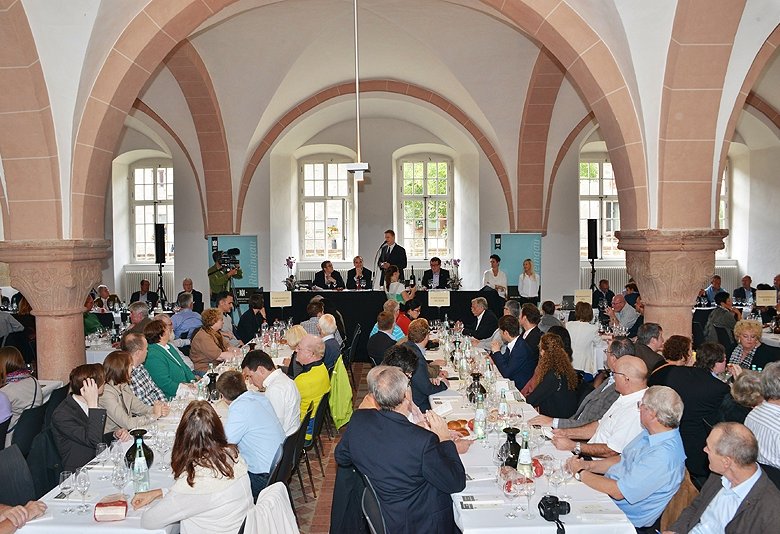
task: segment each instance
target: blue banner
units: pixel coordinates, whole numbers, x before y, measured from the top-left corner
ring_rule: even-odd
[[[237,249],[241,252],[236,255],[243,273],[243,277],[234,281],[234,287],[246,287],[255,288],[259,287],[258,252],[257,236],[248,236],[226,235],[224,236],[208,236],[208,265],[213,265],[212,253],[216,251],[227,251],[230,249]]]
[[[516,286],[520,275],[523,271],[523,260],[531,259],[536,273],[541,273],[541,233],[512,233],[510,234],[491,234],[491,254],[496,254],[501,258],[500,269],[506,273],[509,286]]]

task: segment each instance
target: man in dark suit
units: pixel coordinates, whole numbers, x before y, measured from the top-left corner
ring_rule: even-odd
[[[539,309],[533,303],[524,303],[521,308],[521,314],[519,320],[520,325],[523,329],[523,338],[534,354],[535,359],[539,360],[539,343],[543,334],[538,327],[541,317]]]
[[[450,278],[449,270],[441,268],[441,259],[437,257],[432,257],[430,260],[430,269],[424,272],[422,280],[422,285],[427,288],[432,289],[447,289]]]
[[[598,288],[593,292],[592,299],[592,308],[600,308],[600,303],[603,299],[605,302],[605,307],[611,306],[614,293],[609,287],[609,281],[605,279],[599,280]]]
[[[411,378],[412,395],[414,403],[423,413],[431,408],[429,399],[430,395],[446,390],[449,382],[443,378],[430,378],[424,352],[429,339],[429,326],[426,319],[416,319],[410,323],[407,341],[404,345],[410,348],[418,356],[417,367]]]
[[[757,465],[758,447],[756,439],[749,429],[738,423],[719,423],[711,431],[706,441],[710,468],[713,472],[694,501],[685,509],[667,531],[682,534],[687,533],[698,526],[701,532],[754,533],[776,532],[780,521],[780,493],[764,471]],[[722,509],[728,504],[728,510]]]
[[[340,273],[335,270],[331,262],[326,260],[321,263],[322,270],[316,273],[312,283],[316,287],[324,289],[344,289],[345,285]]]
[[[181,293],[190,292],[193,296],[193,311],[197,313],[202,313],[204,309],[203,296],[201,292],[193,289],[193,282],[191,278],[185,278],[182,283],[183,291],[178,294],[176,299],[183,294]]]
[[[385,243],[381,246],[378,264],[381,269],[380,281],[380,285],[384,283],[384,271],[391,265],[398,267],[400,274],[399,281],[404,281],[404,270],[407,265],[407,258],[405,249],[395,242],[395,233],[391,228],[384,232]]]
[[[363,267],[363,260],[361,256],[356,256],[353,260],[354,268],[349,270],[347,274],[346,287],[348,289],[372,289],[372,271]]]
[[[491,337],[498,326],[498,320],[494,313],[488,309],[488,305],[487,300],[483,297],[477,297],[471,300],[471,311],[476,319],[475,324],[463,328],[463,334],[479,340],[483,340]]]
[[[656,323],[644,323],[637,331],[636,353],[634,355],[642,359],[650,373],[659,365],[663,362],[663,357],[657,351],[662,350],[665,342],[662,327]]]
[[[335,458],[340,466],[354,466],[370,481],[376,492],[388,533],[401,534],[452,534],[459,531],[455,525],[451,495],[464,490],[466,483],[465,471],[444,420],[432,411],[426,414],[426,427],[415,425],[407,419],[410,409],[410,400],[407,393],[409,380],[397,367],[380,366],[371,369],[367,378],[369,390],[380,409],[360,409],[355,412],[335,451]]]
[[[491,345],[491,353],[490,357],[503,377],[514,381],[516,389],[521,390],[533,375],[538,362],[532,351],[525,341],[520,338],[520,325],[518,319],[510,315],[505,315],[498,321],[498,327],[501,332],[502,339],[507,345],[507,349],[504,353],[500,352],[502,342],[494,341]]]
[[[745,275],[741,280],[742,286],[733,290],[733,295],[732,295],[734,299],[746,300],[751,297],[755,303],[756,295],[756,288],[752,288],[752,279],[749,275]]]
[[[367,352],[374,365],[379,365],[384,358],[384,353],[391,347],[397,343],[392,336],[392,332],[395,324],[392,312],[383,311],[378,314],[377,323],[378,331],[368,339]]]
[[[159,298],[158,294],[149,290],[150,288],[150,281],[146,279],[142,279],[140,283],[140,291],[133,292],[131,296],[130,303],[139,301],[148,303],[151,308],[155,308],[158,302]]]

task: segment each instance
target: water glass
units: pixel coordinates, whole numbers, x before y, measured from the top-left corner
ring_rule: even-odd
[[[96,454],[95,459],[100,461],[102,468],[105,468],[105,462],[107,458],[108,454],[107,450],[109,446],[105,443],[100,442],[96,446]],[[100,474],[99,480],[108,480],[110,476],[106,473]]]
[[[516,480],[511,477],[506,479],[502,479],[502,490],[503,494],[509,501],[510,505],[513,505],[514,498],[519,495],[518,488],[519,487],[518,480]],[[504,516],[510,519],[515,519],[516,517],[514,505]]]
[[[563,476],[564,492],[562,496],[563,499],[568,500],[572,498],[567,492],[568,484],[569,480],[573,479],[574,474],[570,467],[566,461],[561,461],[561,472]]]
[[[77,469],[75,480],[75,488],[82,496],[82,504],[77,509],[79,514],[83,514],[88,512],[90,508],[85,501],[86,495],[90,486],[89,472],[84,468]]]
[[[130,478],[129,469],[123,464],[115,465],[111,475],[111,483],[122,496],[124,499],[124,494],[123,490]]]
[[[553,470],[548,479],[548,483],[552,485],[555,489],[555,496],[559,498],[558,491],[559,486],[563,483],[565,479],[560,465],[556,462],[554,465]]]
[[[517,484],[519,487],[518,494],[526,496],[527,500],[527,511],[524,517],[527,519],[532,519],[533,515],[531,511],[531,498],[535,493],[536,490],[534,481],[532,479],[524,478],[517,482]]]
[[[75,480],[71,471],[61,471],[59,479],[59,488],[66,498],[66,507],[63,511],[64,514],[72,514],[76,510],[69,505],[69,497],[75,488]]]

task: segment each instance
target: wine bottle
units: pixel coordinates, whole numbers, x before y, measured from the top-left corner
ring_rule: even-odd
[[[409,286],[411,287],[415,287],[416,285],[416,278],[414,272],[414,268],[412,265],[411,270],[411,275],[409,279]]]

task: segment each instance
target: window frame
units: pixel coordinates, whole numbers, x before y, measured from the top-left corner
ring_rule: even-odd
[[[454,203],[455,175],[454,163],[451,157],[440,153],[430,152],[425,152],[406,155],[397,159],[397,175],[398,213],[396,225],[398,235],[396,240],[406,249],[408,260],[427,260],[434,256],[445,258],[453,255],[455,223]],[[423,255],[415,254],[415,248],[408,245],[408,241],[415,238],[406,236],[406,221],[404,207],[405,201],[422,201],[423,243]],[[429,247],[429,239],[438,239],[429,235],[429,219],[427,215],[430,207],[430,202],[442,202],[446,203],[447,210],[445,243],[446,251]],[[405,194],[404,189],[404,164],[424,164],[422,176],[423,194]],[[446,163],[447,171],[447,183],[446,194],[429,194],[428,187],[428,165]]]
[[[598,260],[625,260],[625,252],[617,247],[618,241],[614,233],[620,230],[620,212],[614,170],[608,159],[591,156],[589,157],[581,154],[578,163],[578,181],[577,185],[578,199],[578,216],[580,251],[580,260],[587,260],[587,219],[593,217],[582,217],[582,202],[598,202],[597,230],[598,242]],[[581,193],[582,185],[582,164],[596,164],[598,168],[598,190],[596,194],[591,193],[585,194]],[[605,193],[605,174],[604,169],[605,165],[609,165],[612,177],[610,181],[614,183],[614,194]],[[614,243],[608,250],[612,252],[605,257],[605,242]],[[617,217],[613,216],[607,217],[607,212],[615,213],[614,207],[617,207]],[[612,233],[611,237],[606,234]]]
[[[173,265],[175,260],[175,170],[172,160],[163,158],[146,158],[131,163],[128,167],[128,187],[130,227],[130,256],[134,264],[156,264],[153,252],[150,259],[139,258],[136,247],[138,243],[136,238],[137,232],[136,208],[140,206],[153,206],[153,218],[151,235],[154,236],[154,224],[158,222],[160,214],[158,210],[159,206],[166,206],[166,214],[172,211],[173,215],[170,221],[165,222],[166,259],[165,263]],[[136,185],[135,180],[136,169],[156,169],[165,168],[170,170],[171,177],[170,182],[170,192],[166,200],[157,200],[157,188],[152,183],[153,200],[138,200],[135,196]],[[151,241],[144,241],[145,244],[151,243],[154,252],[154,239]],[[151,223],[143,221],[142,225],[147,226]]]
[[[334,154],[313,154],[297,160],[299,208],[299,222],[298,243],[301,262],[320,262],[326,260],[334,262],[350,261],[354,254],[356,239],[353,224],[356,216],[355,211],[356,204],[354,196],[356,188],[352,174],[345,170],[347,190],[345,195],[328,195],[328,187],[329,165],[342,166],[351,162],[350,158]],[[325,235],[323,246],[323,255],[307,256],[306,221],[306,207],[308,203],[323,202],[324,213]],[[327,224],[328,202],[342,201],[342,230],[343,234],[342,243],[342,257],[328,254],[329,249],[327,245]],[[324,174],[323,195],[306,195],[305,165],[323,165]]]

